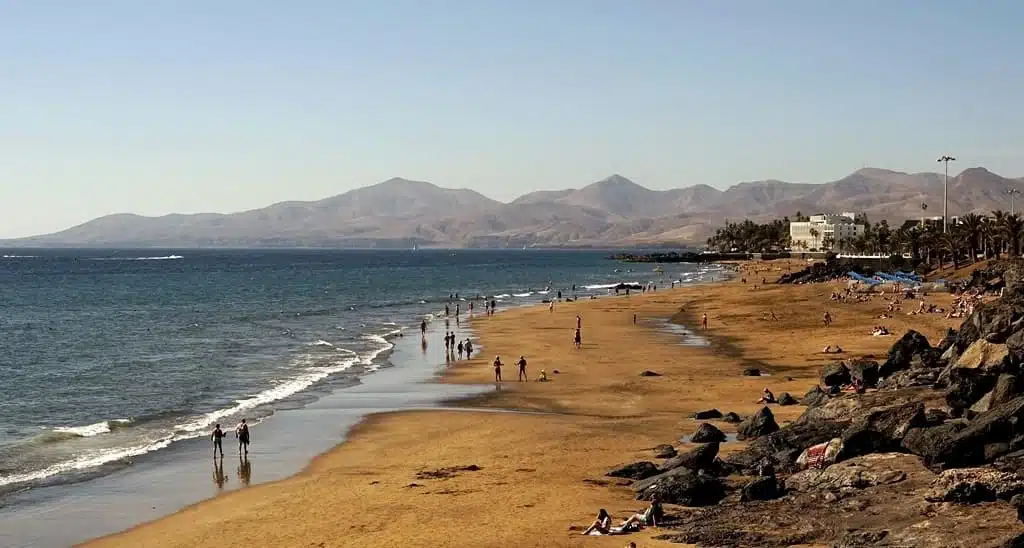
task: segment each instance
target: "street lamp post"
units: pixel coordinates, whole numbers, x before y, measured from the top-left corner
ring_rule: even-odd
[[[944,155],[936,161],[944,163],[945,168],[944,171],[944,181],[943,204],[943,233],[948,232],[947,222],[948,212],[948,163],[951,161],[956,161],[954,157]]]
[[[1013,188],[1009,188],[1006,192],[1010,197],[1010,206],[1011,204],[1010,213],[1012,215],[1014,215],[1014,196],[1021,193],[1019,189]]]

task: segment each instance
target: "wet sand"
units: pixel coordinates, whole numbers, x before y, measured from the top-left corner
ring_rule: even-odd
[[[769,286],[755,291],[737,279],[730,282],[556,305],[552,313],[543,305],[474,319],[473,327],[483,348],[479,357],[448,369],[442,380],[454,384],[493,383],[492,358],[499,353],[506,364],[500,391],[462,401],[459,405],[540,412],[525,414],[432,410],[377,414],[357,425],[344,444],[316,458],[304,472],[289,479],[228,493],[128,531],[91,542],[88,546],[189,546],[228,542],[260,546],[623,546],[630,539],[642,547],[678,545],[650,539],[661,531],[652,528],[624,537],[583,537],[571,527],[585,527],[601,507],[620,520],[642,507],[629,490],[603,474],[613,466],[637,460],[653,460],[650,448],[663,442],[685,447],[678,438],[692,433],[697,424],[689,414],[709,407],[746,414],[759,408],[755,402],[764,386],[799,396],[816,383],[820,366],[837,356],[820,353],[825,344],[842,345],[847,355],[883,356],[899,334],[912,326],[936,342],[946,328],[960,322],[936,315],[906,316],[916,302],[891,319],[876,319],[887,307],[883,300],[846,305],[828,301],[829,294],[841,285]],[[663,325],[668,317],[685,326],[697,326],[702,312],[709,313],[709,330],[696,333],[711,344],[683,344],[694,336]],[[531,380],[544,368],[552,381],[517,383],[513,364],[521,353],[527,357]],[[576,313],[582,315],[583,349],[572,348]],[[779,421],[795,418],[803,407],[773,408]],[[870,330],[876,323],[888,326],[894,336],[871,337]],[[771,377],[743,377],[744,367],[758,367]],[[819,320],[827,308],[835,321],[825,329]],[[942,306],[949,305],[949,295],[928,299]],[[772,270],[756,274],[774,280],[782,271]],[[778,321],[761,319],[773,310]],[[722,451],[738,448],[738,443],[726,443]],[[662,376],[641,377],[645,369]]]

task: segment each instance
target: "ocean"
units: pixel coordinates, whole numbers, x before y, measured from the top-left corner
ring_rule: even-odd
[[[261,421],[283,410],[302,408],[392,366],[392,350],[397,340],[418,338],[422,319],[431,324],[431,344],[441,344],[446,303],[454,330],[456,305],[466,320],[472,302],[477,316],[483,312],[483,298],[496,299],[499,310],[574,294],[582,298],[607,294],[609,285],[619,282],[699,282],[719,271],[714,266],[672,265],[663,273],[652,272],[649,265],[619,263],[607,259],[608,251],[486,250],[390,250],[386,251],[272,250],[0,250],[0,481],[0,520],[15,494],[56,485],[85,484],[171,449],[175,445],[206,436],[218,421],[228,429],[245,416],[258,436]]]

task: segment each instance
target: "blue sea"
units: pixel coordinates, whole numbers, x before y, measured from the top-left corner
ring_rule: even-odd
[[[243,417],[256,424],[279,410],[304,406],[331,392],[354,384],[386,366],[396,338],[419,335],[420,321],[442,322],[446,303],[454,325],[456,306],[465,320],[472,302],[478,316],[483,310],[482,298],[497,300],[499,310],[557,297],[604,295],[614,282],[695,282],[715,268],[673,264],[666,274],[652,272],[647,265],[626,265],[607,259],[607,251],[484,250],[294,251],[211,250],[0,250],[0,506],[5,495],[50,485],[83,482],[104,475],[184,441],[208,435],[215,422],[231,426]]]

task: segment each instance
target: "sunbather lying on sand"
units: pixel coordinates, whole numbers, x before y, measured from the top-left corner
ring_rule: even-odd
[[[591,535],[592,533],[603,534],[609,534],[611,527],[611,518],[607,511],[604,508],[600,509],[596,519],[587,529],[583,531],[582,535]]]

